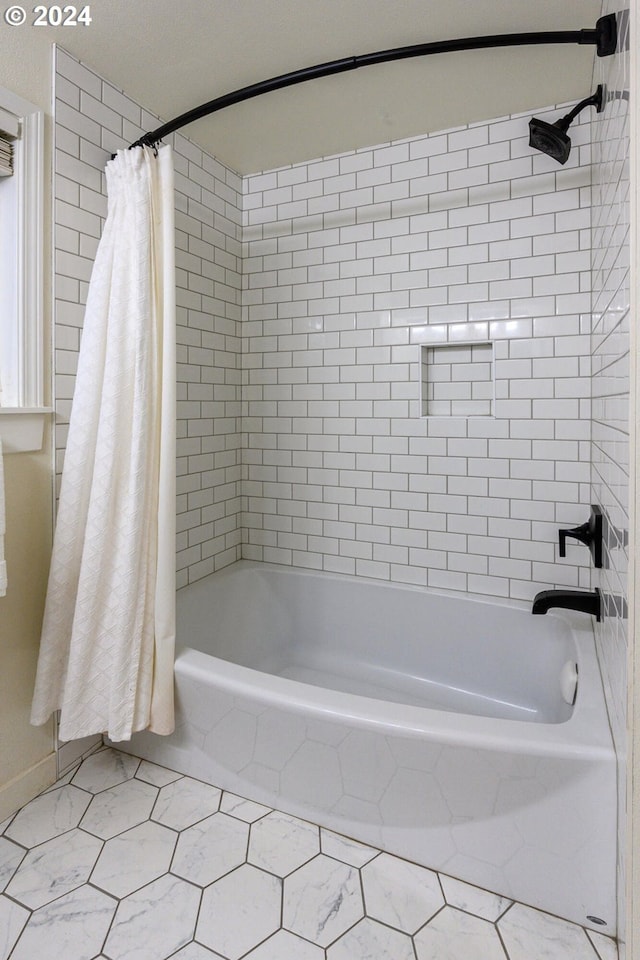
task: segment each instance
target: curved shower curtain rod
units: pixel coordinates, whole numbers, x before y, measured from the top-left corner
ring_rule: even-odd
[[[147,133],[130,145],[129,149],[138,146],[154,147],[165,137],[186,125],[234,104],[280,89],[313,79],[340,73],[379,63],[449,52],[478,49],[523,45],[576,43],[596,45],[598,57],[609,56],[615,52],[617,43],[617,26],[615,13],[598,18],[595,28],[569,31],[531,32],[463,38],[425,43],[354,56],[301,69],[247,86],[217,98],[187,112]]]

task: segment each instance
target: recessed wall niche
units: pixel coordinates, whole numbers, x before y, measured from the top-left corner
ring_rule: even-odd
[[[493,343],[475,343],[469,344],[422,345],[421,350],[421,400],[422,416],[493,417],[494,386],[493,377]]]

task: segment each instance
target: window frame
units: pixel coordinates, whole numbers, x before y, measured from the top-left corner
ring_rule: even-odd
[[[17,283],[15,307],[0,319],[0,344],[10,338],[14,346],[11,374],[15,387],[9,400],[11,406],[0,406],[0,438],[5,452],[18,452],[41,449],[45,417],[52,408],[43,406],[45,383],[44,298],[44,223],[45,129],[44,112],[6,88],[0,87],[0,109],[18,121],[20,136],[15,142],[13,183],[16,193],[16,231]]]

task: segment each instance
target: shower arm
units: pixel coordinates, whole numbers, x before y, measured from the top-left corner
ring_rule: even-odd
[[[615,13],[598,18],[595,28],[572,31],[533,32],[483,36],[430,42],[349,57],[312,66],[274,77],[242,88],[214,99],[181,115],[144,135],[130,145],[129,149],[138,146],[155,147],[162,139],[184,126],[232,105],[267,93],[314,79],[336,74],[375,64],[447,52],[524,45],[561,44],[573,43],[596,45],[598,57],[609,56],[615,52],[617,43],[617,26]]]
[[[565,132],[580,112],[588,106],[592,106],[596,107],[598,113],[603,109],[603,89],[602,85],[598,85],[595,93],[584,99],[575,106],[567,115],[556,121],[554,125]]]

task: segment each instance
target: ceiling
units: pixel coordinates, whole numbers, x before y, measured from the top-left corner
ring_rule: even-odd
[[[599,0],[291,0],[93,0],[91,26],[70,29],[2,26],[8,53],[37,64],[45,46],[55,41],[164,121],[216,97],[252,83],[307,66],[339,58],[428,41],[495,33],[592,28],[601,10]],[[243,174],[557,103],[580,100],[591,93],[594,46],[564,45],[497,49],[439,55],[364,68],[268,94],[224,110],[184,128],[185,134],[237,171]]]

